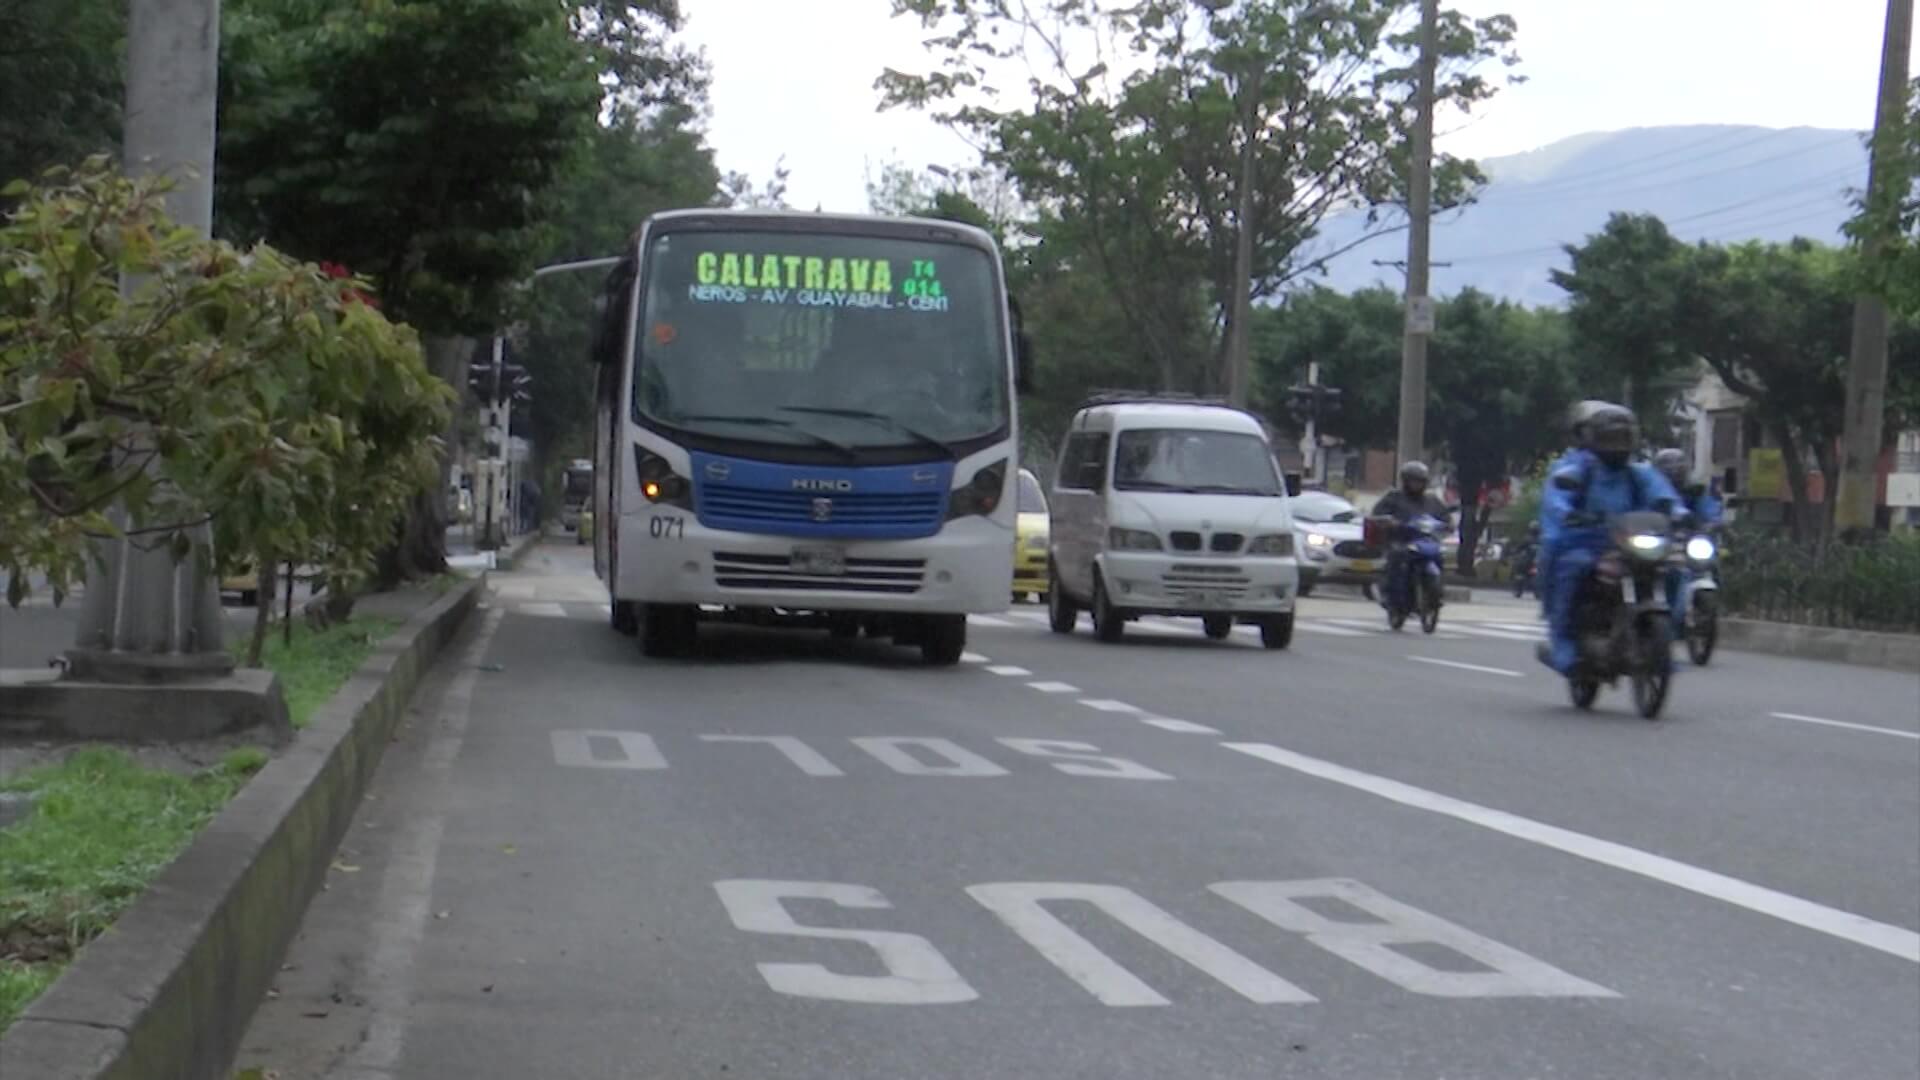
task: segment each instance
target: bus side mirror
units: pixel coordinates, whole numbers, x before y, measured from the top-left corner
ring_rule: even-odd
[[[1031,338],[1023,330],[1015,335],[1015,385],[1018,392],[1031,394],[1035,389],[1033,348]]]

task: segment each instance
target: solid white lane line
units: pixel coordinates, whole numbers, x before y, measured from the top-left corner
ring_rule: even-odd
[[[999,628],[1013,627],[1013,623],[1005,619],[987,615],[975,614],[966,616],[970,625]]]
[[[1371,636],[1368,632],[1337,625],[1309,620],[1305,621],[1296,620],[1296,629],[1303,632],[1314,633],[1331,636],[1348,637],[1366,637]]]
[[[1184,720],[1165,718],[1151,717],[1143,719],[1142,723],[1171,732],[1220,736],[1220,731],[1214,728]]]
[[[1892,736],[1915,740],[1920,740],[1920,732],[1915,732],[1822,718],[1799,714],[1779,712],[1769,714],[1774,718]]]
[[[1544,639],[1544,634],[1528,632],[1518,632],[1490,627],[1484,624],[1461,622],[1450,623],[1450,628],[1462,634],[1482,638],[1497,640],[1519,642],[1535,642]]]
[[[1068,683],[1051,681],[1036,681],[1026,684],[1031,688],[1043,693],[1054,694],[1075,694],[1081,692],[1078,687]]]
[[[1015,665],[990,665],[984,669],[990,673],[998,676],[1017,677],[1025,677],[1033,674],[1029,669]]]
[[[1133,714],[1143,712],[1139,708],[1124,702],[1108,699],[1080,699],[1079,704],[1098,711]]]
[[[1462,821],[1648,878],[1920,964],[1920,933],[1833,908],[1666,857],[1480,805],[1262,743],[1222,743],[1226,748],[1290,769],[1362,791],[1405,805]]]
[[[985,664],[990,663],[990,658],[983,655],[971,652],[963,652],[960,659],[963,663],[974,664]]]
[[[1524,678],[1523,673],[1507,669],[1459,662],[1442,659],[1409,655],[1408,659],[1418,662],[1462,670],[1513,678]]]
[[[529,602],[520,604],[515,608],[520,615],[553,618],[568,618],[568,613],[560,603],[554,602]]]

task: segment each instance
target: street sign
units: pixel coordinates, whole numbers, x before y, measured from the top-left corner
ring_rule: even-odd
[[[1410,333],[1420,335],[1431,335],[1435,328],[1435,305],[1432,297],[1425,296],[1411,297],[1407,297],[1406,315],[1406,330]]]

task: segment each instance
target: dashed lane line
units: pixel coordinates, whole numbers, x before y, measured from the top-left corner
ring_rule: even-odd
[[[1800,714],[1781,712],[1774,712],[1770,714],[1773,718],[1850,730],[1879,734],[1920,741],[1920,732],[1916,732],[1816,717]]]
[[[989,665],[984,669],[994,675],[1006,677],[1027,677],[1033,674],[1029,669],[1016,665]]]
[[[1408,655],[1408,659],[1416,662],[1479,673],[1515,678],[1524,678],[1523,673],[1514,670],[1414,655]]]

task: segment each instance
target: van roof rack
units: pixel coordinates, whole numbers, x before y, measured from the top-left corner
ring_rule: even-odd
[[[1234,408],[1226,397],[1201,395],[1167,391],[1148,391],[1117,389],[1097,389],[1090,392],[1077,408],[1082,409],[1100,406],[1123,404],[1171,404],[1202,405]]]

